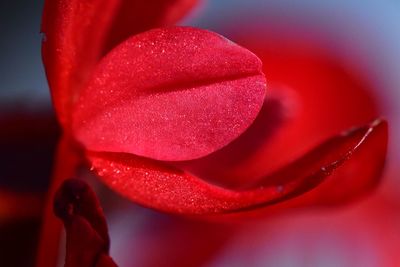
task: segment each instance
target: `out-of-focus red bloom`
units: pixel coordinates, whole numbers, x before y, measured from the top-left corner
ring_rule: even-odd
[[[183,214],[207,214],[240,212],[288,200],[282,206],[341,203],[357,197],[374,188],[380,177],[386,155],[387,137],[387,124],[381,120],[337,134],[346,128],[371,120],[377,115],[372,109],[353,116],[350,110],[364,107],[365,102],[355,103],[353,96],[341,96],[341,82],[347,85],[348,80],[335,79],[338,69],[325,70],[302,65],[302,54],[295,63],[286,60],[294,56],[261,54],[267,78],[272,80],[265,99],[265,81],[260,60],[251,52],[214,33],[198,29],[185,27],[167,27],[136,34],[163,25],[182,14],[192,5],[193,1],[151,1],[158,4],[157,9],[135,1],[60,1],[46,1],[43,22],[43,57],[56,111],[64,132],[60,145],[51,196],[63,180],[74,175],[77,167],[87,161],[105,183],[124,196],[141,204],[164,211]],[[314,86],[335,82],[330,89],[340,88],[316,93],[315,89],[295,91],[308,85],[304,77],[314,77]],[[48,247],[57,229],[49,218],[44,228],[43,248]],[[54,259],[47,260],[42,248],[39,258],[39,266],[51,266]],[[126,11],[134,7],[138,17]],[[338,102],[344,106],[338,111]],[[304,76],[303,70],[312,71]],[[225,163],[219,166],[215,162]]]

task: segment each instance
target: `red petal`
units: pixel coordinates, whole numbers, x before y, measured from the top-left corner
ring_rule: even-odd
[[[172,22],[183,14],[194,5],[195,0],[154,0],[150,1],[132,0],[127,1],[115,0],[46,0],[42,24],[42,31],[45,35],[42,49],[43,59],[54,103],[60,120],[64,126],[69,124],[71,107],[81,86],[87,81],[88,76],[97,62],[111,46],[115,45],[130,35]]]
[[[252,182],[247,176],[257,178],[280,168],[299,157],[321,142],[341,131],[355,125],[362,125],[376,118],[380,114],[376,97],[374,98],[374,89],[365,77],[361,77],[354,67],[350,66],[332,55],[325,55],[317,52],[317,47],[301,45],[294,37],[287,42],[269,37],[264,43],[258,39],[244,43],[262,59],[264,68],[268,81],[268,94],[264,105],[255,121],[248,130],[233,142],[224,148],[206,157],[187,162],[179,163],[179,167],[219,184],[234,186],[246,184]]]
[[[372,125],[369,131],[374,131],[374,133],[369,135],[369,144],[357,147],[357,153],[352,153],[350,161],[344,163],[342,167],[337,169],[333,174],[317,187],[303,195],[286,203],[289,205],[306,205],[310,204],[317,205],[334,205],[347,203],[358,198],[375,189],[381,179],[387,151],[388,131],[386,122],[381,122],[377,121],[378,125]]]
[[[151,1],[136,0],[122,1],[122,2],[118,9],[117,14],[113,19],[111,30],[108,35],[106,43],[104,47],[104,52],[107,52],[130,36],[150,29],[173,24],[189,11],[199,1],[195,0],[149,0]]]
[[[128,154],[114,153],[88,152],[87,156],[100,176],[111,188],[132,200],[151,207],[170,212],[196,214],[230,212],[246,209],[250,209],[263,205],[271,204],[287,198],[291,198],[306,192],[317,186],[333,173],[340,172],[343,167],[355,173],[363,175],[355,186],[350,183],[344,189],[341,185],[331,184],[332,191],[338,188],[347,195],[357,194],[361,192],[380,176],[386,152],[387,136],[387,124],[382,121],[377,121],[369,126],[362,127],[334,137],[325,142],[298,160],[274,174],[265,177],[262,183],[249,190],[236,191],[222,188],[209,183],[168,166],[163,166],[158,162],[148,160]],[[364,173],[365,164],[369,164],[371,169]],[[362,166],[358,159],[369,159]],[[365,152],[374,157],[364,157]],[[356,160],[348,160],[356,156]],[[333,198],[329,194],[328,199]]]
[[[282,99],[295,101],[294,109],[286,120],[280,125],[279,130],[260,147],[258,153],[252,159],[254,173],[268,165],[268,169],[274,169],[285,164],[301,155],[312,147],[338,132],[351,127],[367,123],[380,115],[373,87],[366,77],[361,76],[354,67],[333,56],[317,52],[318,44],[306,45],[291,39],[286,42],[281,40],[258,42],[253,45],[259,47],[255,50],[262,59],[264,64],[264,70],[271,82],[282,86],[271,87],[272,94],[280,94],[288,91],[294,95],[291,99]],[[263,47],[264,43],[269,45]]]
[[[107,255],[102,254],[98,260],[95,267],[117,267],[117,266],[113,260]]]
[[[116,266],[114,262],[108,257],[102,257],[102,255],[107,255],[109,248],[109,239],[107,225],[101,207],[95,194],[87,184],[79,180],[70,179],[65,181],[55,196],[54,205],[54,211],[57,216],[63,220],[66,229],[67,239],[66,262],[65,267],[82,267],[105,266]]]
[[[365,201],[349,206],[331,210],[329,212],[316,210],[303,212],[290,212],[276,216],[264,216],[250,223],[248,218],[240,231],[236,231],[231,237],[223,252],[212,258],[211,266],[230,266],[233,261],[237,266],[248,266],[248,262],[254,263],[262,262],[262,266],[326,266],[357,267],[370,266],[396,267],[400,261],[398,250],[400,246],[400,208],[398,199],[378,198],[379,193]],[[147,266],[143,264],[139,266]]]
[[[88,87],[83,90],[74,114],[73,128],[75,136],[90,150],[116,152],[125,152],[160,160],[184,160],[196,158],[206,155],[224,146],[240,135],[253,122],[261,107],[265,96],[265,79],[261,69],[261,63],[255,55],[218,35],[204,30],[186,27],[174,27],[154,30],[135,36],[113,50],[99,65]]]

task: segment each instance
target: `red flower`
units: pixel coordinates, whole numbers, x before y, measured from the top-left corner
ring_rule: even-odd
[[[77,167],[86,161],[102,180],[114,190],[135,202],[164,211],[183,214],[214,214],[238,212],[286,201],[281,206],[339,203],[357,197],[375,187],[380,177],[386,153],[387,139],[387,123],[380,120],[329,138],[324,134],[318,136],[321,125],[328,127],[330,136],[337,126],[314,107],[303,112],[288,124],[284,111],[291,110],[283,105],[288,98],[278,83],[270,85],[274,102],[269,100],[268,89],[265,97],[265,81],[260,60],[251,52],[212,32],[188,27],[170,27],[141,32],[168,23],[192,5],[181,1],[155,1],[158,5],[151,7],[141,1],[59,1],[46,1],[43,22],[43,57],[56,111],[64,132],[59,148],[51,196],[62,181],[75,175]],[[48,207],[48,218],[45,223],[42,248],[56,249],[58,226],[53,222]],[[53,266],[56,252],[42,251],[39,257],[39,266]],[[305,151],[310,145],[301,146],[297,140],[305,140],[311,136],[313,148],[295,161],[293,156]],[[278,81],[274,68],[280,65],[272,64],[270,70],[268,56],[263,60],[267,72]],[[315,96],[310,92],[302,91],[301,100],[304,105]],[[318,122],[312,132],[303,129],[305,123]],[[296,76],[296,67],[279,74]],[[221,160],[229,170],[218,168],[215,159]],[[273,159],[273,168],[264,168],[267,159]],[[329,104],[337,99],[327,98]],[[215,174],[221,174],[221,179],[216,179]],[[127,10],[134,10],[138,15],[132,14]],[[355,172],[358,179],[352,179]],[[316,74],[315,79],[323,79]],[[133,28],[125,26],[132,23]],[[235,180],[229,179],[231,173]]]

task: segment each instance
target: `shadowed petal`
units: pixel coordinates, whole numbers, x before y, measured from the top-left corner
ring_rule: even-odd
[[[54,205],[54,212],[64,223],[66,229],[67,239],[66,260],[65,267],[85,267],[108,266],[113,267],[117,265],[107,256],[109,249],[109,239],[107,225],[99,201],[89,186],[81,180],[70,179],[65,181],[55,196]]]
[[[36,266],[41,267],[54,267],[58,258],[58,246],[61,236],[62,223],[54,216],[52,202],[56,192],[64,181],[76,175],[77,170],[83,161],[81,153],[82,153],[72,140],[68,136],[63,135],[58,145],[51,184],[47,196],[47,200],[44,209],[43,220],[41,228],[40,241],[38,246],[36,262]]]

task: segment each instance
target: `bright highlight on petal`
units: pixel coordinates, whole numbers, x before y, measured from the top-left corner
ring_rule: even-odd
[[[172,27],[149,31],[135,36],[120,45],[102,60],[93,75],[89,84],[82,92],[74,111],[73,130],[76,137],[88,150],[115,152],[124,152],[159,160],[185,160],[197,158],[207,155],[225,146],[245,131],[253,122],[260,110],[265,97],[266,83],[261,62],[253,53],[212,32],[188,27]]]

